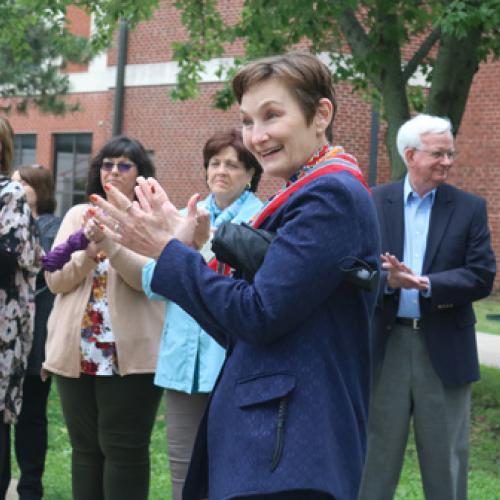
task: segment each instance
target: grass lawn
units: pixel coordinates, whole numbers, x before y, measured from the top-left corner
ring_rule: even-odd
[[[489,297],[474,303],[474,308],[477,319],[476,330],[480,332],[500,335],[500,321],[489,320],[486,318],[487,314],[498,314],[500,320],[500,297],[496,296],[497,297]]]
[[[500,476],[498,472],[500,464],[500,369],[482,367],[482,380],[473,386],[473,397],[469,486],[469,500],[487,500],[500,498]],[[49,404],[49,449],[44,480],[47,500],[71,500],[70,473],[70,456],[71,452],[56,390],[53,388]],[[152,466],[150,500],[167,500],[171,499],[163,410],[162,403],[156,422],[152,439]],[[422,500],[423,496],[416,452],[413,437],[410,437],[402,476],[396,495],[396,500]],[[17,476],[17,468],[12,475]]]
[[[67,432],[62,414],[57,391],[53,383],[51,391],[48,408],[49,432],[49,446],[43,482],[45,490],[44,499],[49,500],[71,500],[71,448],[69,444]],[[151,475],[150,500],[171,500],[171,490],[169,468],[166,447],[166,440],[164,420],[164,398],[159,408],[153,432],[151,444]],[[13,471],[13,477],[19,477],[17,465]]]
[[[500,498],[500,477],[498,473],[500,462],[500,369],[481,366],[482,380],[473,386],[471,442],[469,470],[469,500],[491,500]],[[395,500],[420,500],[424,499],[421,483],[416,450],[412,435],[409,440],[405,461],[400,483],[395,496]]]

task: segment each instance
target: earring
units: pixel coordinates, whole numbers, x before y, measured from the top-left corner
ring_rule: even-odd
[[[251,182],[248,182],[246,185],[246,188],[249,192],[251,189]]]

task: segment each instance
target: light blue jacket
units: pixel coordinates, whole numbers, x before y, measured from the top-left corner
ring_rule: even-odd
[[[143,289],[149,298],[155,300],[164,300],[166,304],[166,318],[164,324],[154,383],[158,386],[188,393],[210,392],[213,388],[215,382],[225,358],[225,350],[210,337],[198,324],[195,320],[176,304],[151,291],[151,282],[157,261],[151,260],[143,268],[142,279]],[[246,222],[261,209],[262,203],[253,193],[247,199],[232,222],[237,223]],[[198,207],[206,208],[207,199],[200,201]]]

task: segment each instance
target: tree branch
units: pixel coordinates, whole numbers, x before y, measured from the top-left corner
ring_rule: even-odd
[[[368,60],[370,53],[370,41],[363,27],[356,17],[354,12],[352,9],[346,8],[342,13],[340,17],[340,24],[344,35],[350,48],[354,58],[360,61],[364,61]],[[369,77],[372,82],[379,91],[381,90],[382,83],[378,75],[377,75],[370,71]]]
[[[440,39],[441,34],[441,30],[437,28],[432,31],[429,34],[420,46],[413,56],[408,62],[405,67],[403,71],[403,79],[406,83],[414,73],[419,65],[428,54],[437,41]]]
[[[482,26],[468,31],[466,37],[457,37],[452,34],[443,34],[436,62],[432,76],[432,85],[429,92],[426,111],[430,114],[449,117],[453,125],[454,133],[458,133],[461,121],[464,113],[473,79],[479,68],[479,49],[482,38]]]

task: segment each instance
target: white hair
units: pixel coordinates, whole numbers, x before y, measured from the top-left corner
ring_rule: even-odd
[[[397,136],[397,149],[406,165],[405,153],[406,149],[413,148],[417,149],[422,147],[421,136],[429,133],[436,134],[448,133],[452,134],[452,125],[449,119],[445,117],[440,117],[424,114],[419,114],[407,121],[399,128]]]

